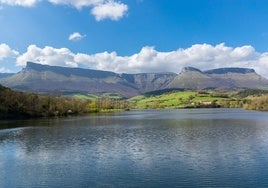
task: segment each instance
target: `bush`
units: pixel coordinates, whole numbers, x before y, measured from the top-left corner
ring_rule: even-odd
[[[256,97],[254,98],[246,101],[244,105],[245,110],[246,109],[253,110],[268,111],[268,95],[262,95],[264,96]]]

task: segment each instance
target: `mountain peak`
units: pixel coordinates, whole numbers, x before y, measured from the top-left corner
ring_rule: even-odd
[[[27,61],[26,63],[26,67],[29,67],[34,66],[39,64],[33,62]]]
[[[43,68],[48,68],[49,66],[50,65],[45,65],[32,62],[28,61],[26,64],[25,70],[26,68],[26,70],[31,69],[35,69],[33,70],[41,71],[45,69]]]
[[[242,68],[224,68],[202,71],[193,67],[187,67],[183,68],[180,74],[170,73],[160,73],[124,74],[118,74],[113,72],[97,70],[77,68],[64,67],[44,65],[31,62],[27,62],[26,68],[14,75],[0,79],[0,83],[4,85],[12,88],[26,91],[45,92],[49,93],[59,91],[66,93],[90,93],[94,94],[107,93],[114,93],[119,94],[125,97],[128,97],[147,92],[165,89],[227,89],[229,90],[241,88],[268,88],[268,80],[255,73],[254,69]]]

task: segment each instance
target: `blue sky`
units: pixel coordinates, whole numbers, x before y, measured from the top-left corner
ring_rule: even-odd
[[[223,67],[245,67],[254,68],[258,73],[268,77],[268,1],[262,0],[124,0],[0,0],[0,72],[16,72],[22,69],[28,61],[51,65],[89,68],[121,72],[159,72],[163,71],[180,72],[181,68],[187,66],[192,66],[202,69],[207,69]]]

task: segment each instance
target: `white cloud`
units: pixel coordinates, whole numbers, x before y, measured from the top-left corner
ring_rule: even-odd
[[[106,19],[117,20],[121,19],[126,13],[128,9],[128,6],[124,4],[119,2],[115,2],[111,0],[110,1],[94,6],[91,12],[95,17],[96,20],[99,21]]]
[[[78,9],[80,9],[84,7],[95,6],[99,4],[105,3],[103,2],[106,0],[47,0],[50,2],[57,5],[67,5],[75,7]]]
[[[86,35],[82,35],[78,32],[76,32],[72,33],[69,37],[69,40],[74,41],[78,41],[84,38],[85,36],[86,38]]]
[[[4,59],[5,58],[10,58],[15,57],[19,55],[19,52],[16,51],[11,49],[7,44],[3,43],[1,44],[0,45],[0,60]]]
[[[99,4],[101,4],[105,1],[103,0],[0,0],[1,5],[2,4],[6,4],[12,6],[18,6],[31,7],[38,3],[39,2],[43,1],[47,1],[53,4],[60,5],[67,5],[75,7],[78,9],[80,9],[83,7],[93,6]]]
[[[264,53],[259,53],[251,46],[243,46],[234,48],[227,46],[223,43],[214,46],[209,44],[195,44],[188,48],[167,52],[159,52],[154,47],[148,46],[143,47],[140,52],[137,53],[130,56],[120,56],[115,52],[105,52],[93,54],[74,53],[66,48],[61,48],[59,49],[47,46],[48,47],[40,48],[34,45],[30,45],[25,53],[17,58],[17,65],[25,65],[27,61],[37,62],[43,64],[76,67],[80,65],[86,65],[91,68],[95,69],[129,73],[152,72],[174,72],[179,73],[183,67],[192,66],[204,70],[226,67],[236,67],[253,68],[260,74],[268,78],[268,52]]]
[[[44,49],[38,47],[35,45],[30,45],[27,50],[28,51],[17,58],[17,65],[22,66],[26,65],[26,62],[29,61],[36,62],[42,64],[53,65],[62,66],[73,67],[77,67],[77,63],[74,60],[74,55],[69,49],[65,48],[61,48],[57,49],[52,47],[47,46],[43,48]]]
[[[12,6],[17,6],[30,7],[34,6],[37,2],[42,1],[40,0],[0,0],[1,5],[2,4],[6,4]]]
[[[10,73],[12,71],[4,67],[0,67],[0,73]]]
[[[126,13],[128,9],[127,5],[116,0],[0,0],[0,5],[3,4],[14,6],[32,7],[39,2],[43,1],[47,1],[53,4],[58,5],[65,5],[74,7],[78,9],[82,9],[83,7],[87,7],[91,8],[91,13],[95,18],[98,22],[99,21],[106,19],[110,19],[116,21],[122,18]]]

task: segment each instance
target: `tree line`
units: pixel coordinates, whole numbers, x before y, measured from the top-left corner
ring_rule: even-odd
[[[31,93],[27,93],[15,91],[1,86],[0,89],[0,118],[18,118],[41,117],[64,116],[70,115],[90,113],[94,113],[99,112],[104,110],[127,109],[129,108],[129,103],[126,101],[117,99],[105,98],[97,98],[96,100],[80,99],[69,97],[58,96],[48,95],[42,95]]]
[[[91,113],[95,113],[103,111],[110,111],[126,109],[133,107],[134,103],[126,100],[117,99],[106,97],[102,97],[94,99],[81,99],[69,97],[50,95],[45,95],[15,91],[0,85],[0,119],[7,118],[19,118],[42,117],[64,116]],[[188,107],[199,107],[204,108],[211,107],[244,108],[250,110],[268,111],[268,96],[267,91],[251,90],[246,90],[238,93],[237,98],[229,98],[225,96],[213,93],[213,97],[209,93],[202,93],[198,92],[197,97],[210,95],[212,100],[212,102],[208,104],[204,103],[193,103],[192,100],[195,96],[190,95],[185,101],[179,98],[180,103],[192,104]],[[213,100],[214,97],[227,98],[224,100]],[[155,108],[160,107],[155,104]]]

